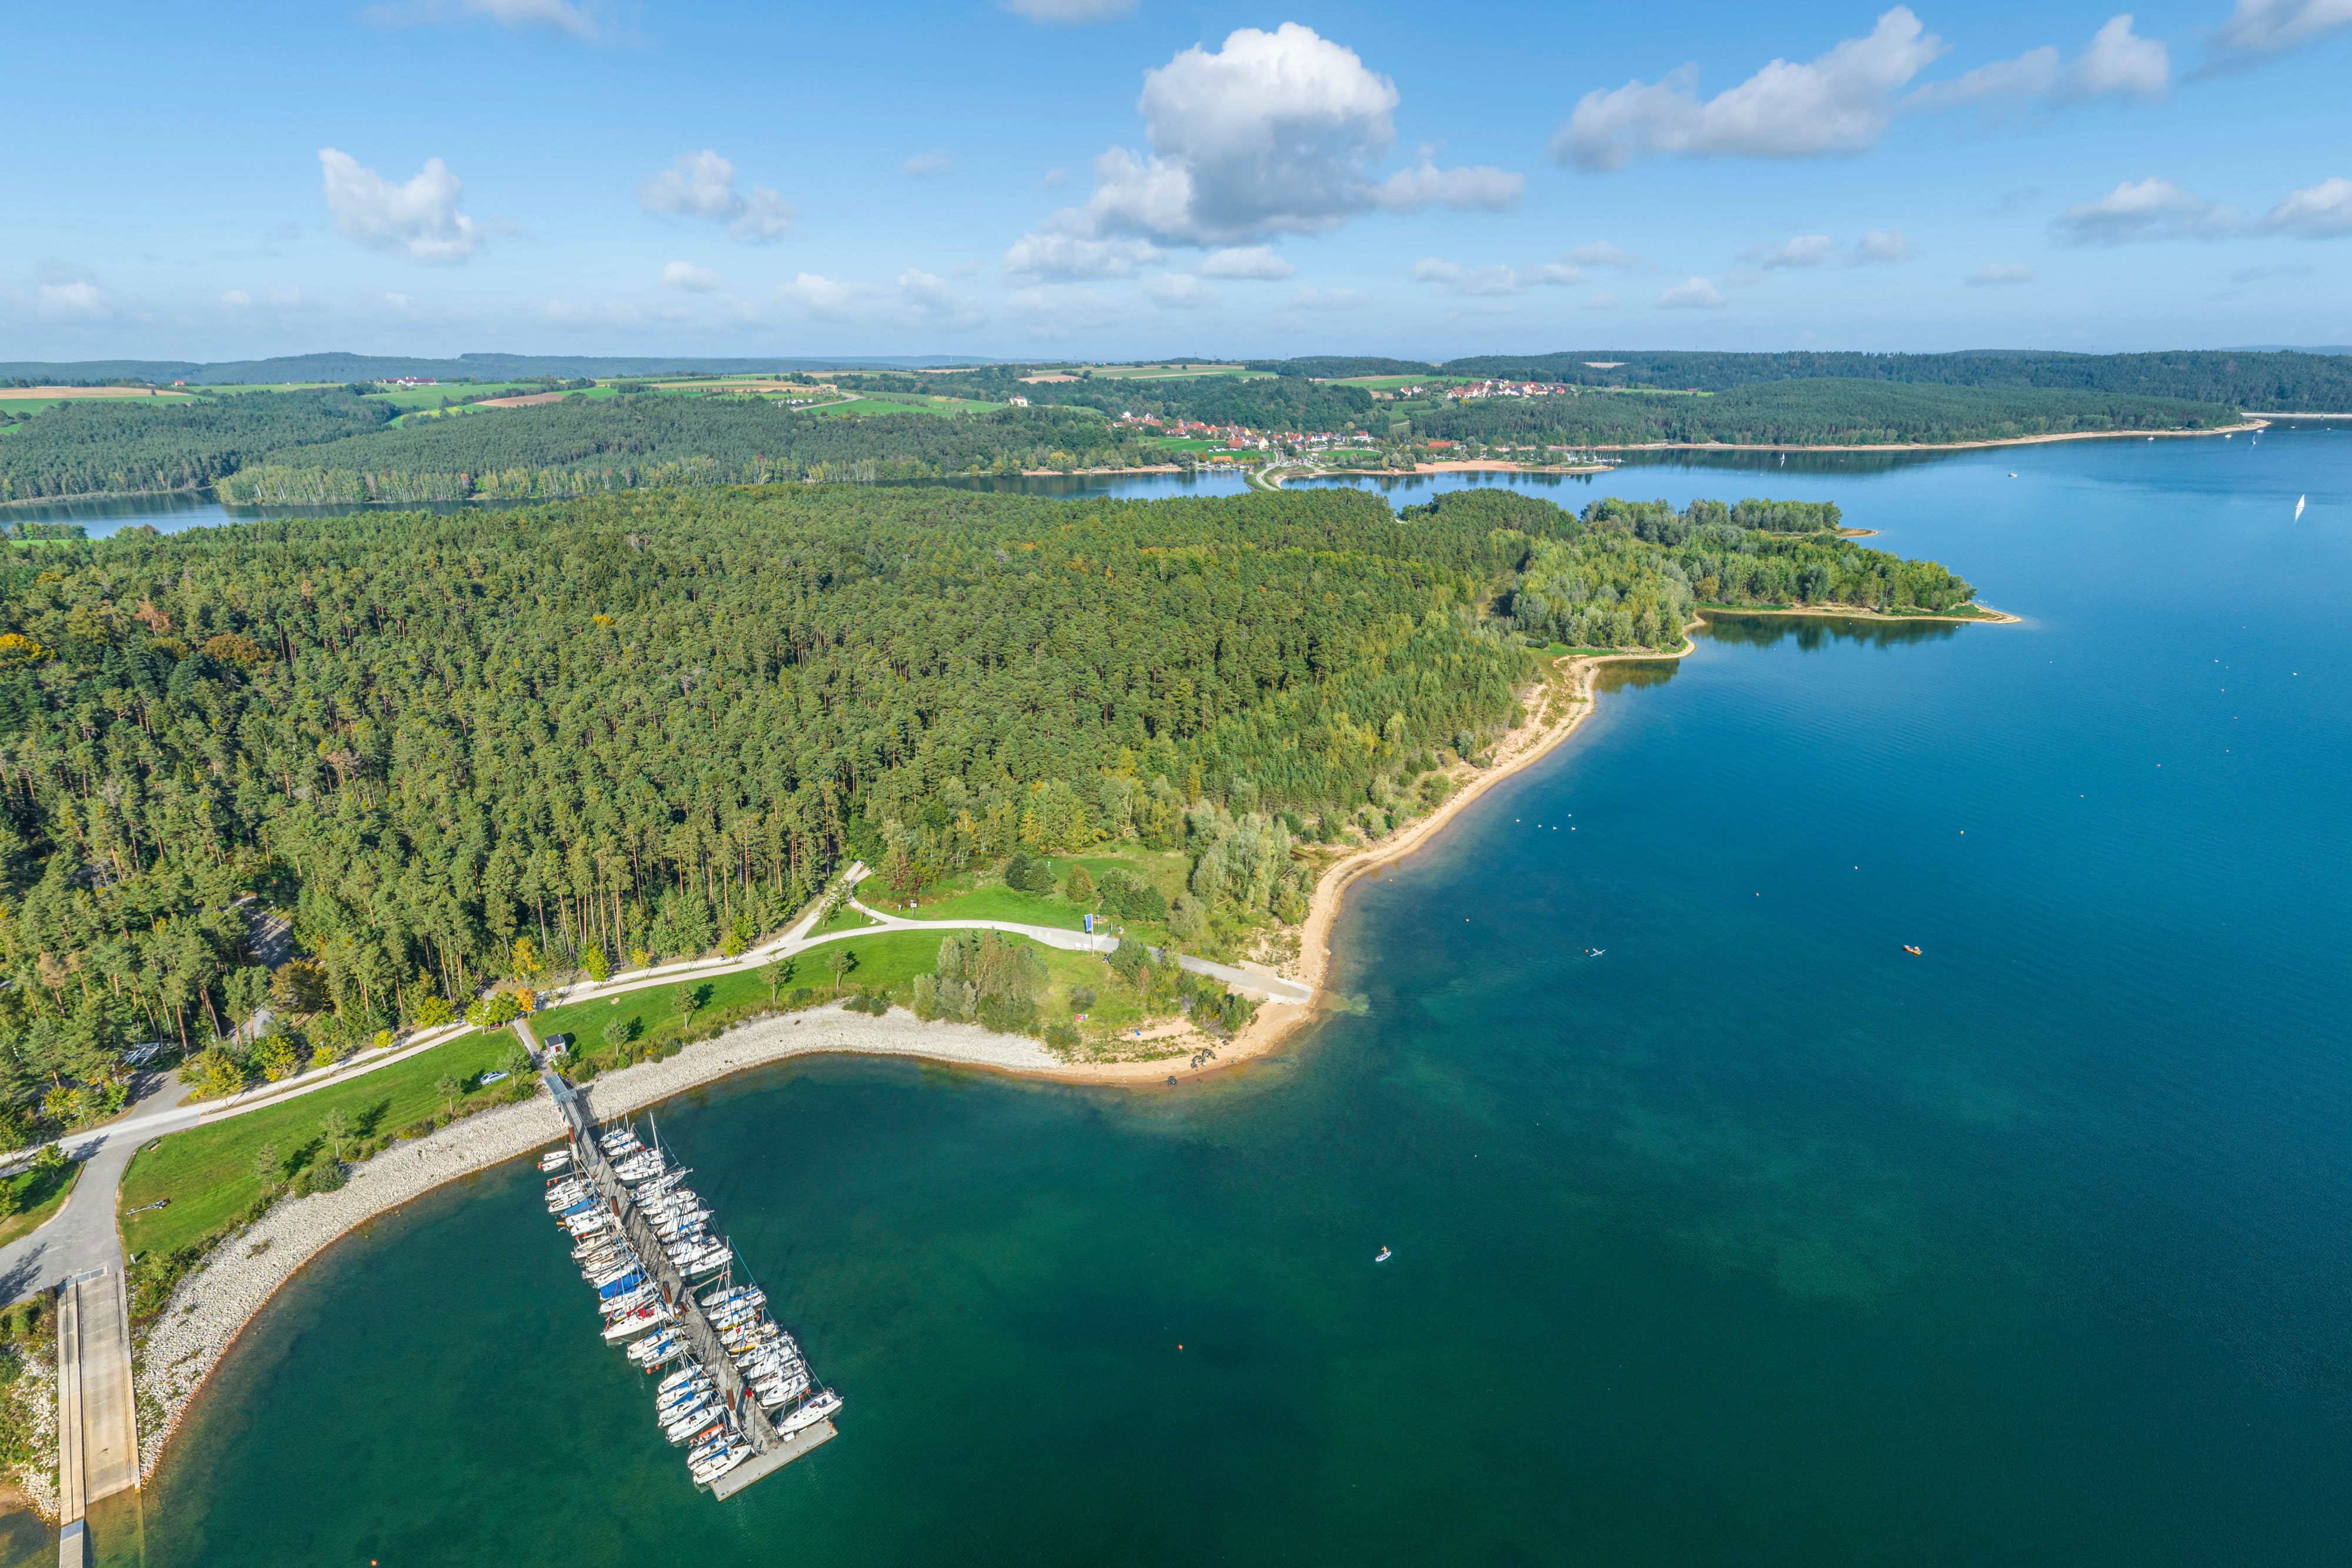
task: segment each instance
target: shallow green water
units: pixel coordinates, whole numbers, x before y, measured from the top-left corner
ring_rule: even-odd
[[[723,1506],[690,1490],[535,1202],[536,1176],[511,1166],[441,1193],[333,1251],[260,1321],[201,1402],[145,1504],[149,1564],[1088,1563],[2284,1563],[2336,1560],[2347,1524],[2351,1067],[2344,1021],[2352,435],[2281,434],[2261,443],[2094,443],[1855,471],[1759,475],[1678,465],[1620,476],[1622,493],[1827,496],[1895,549],[1945,559],[2028,626],[1949,630],[1753,621],[1719,626],[1690,660],[1629,676],[1582,735],[1349,904],[1338,985],[1369,1003],[1227,1082],[1130,1094],[1077,1091],[892,1063],[830,1060],[751,1073],[663,1109],[659,1122],[847,1407],[840,1440]]]

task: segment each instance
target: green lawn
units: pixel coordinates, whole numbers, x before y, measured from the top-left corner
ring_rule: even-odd
[[[0,1182],[13,1192],[13,1214],[0,1223],[0,1245],[5,1245],[43,1226],[57,1214],[70,1195],[83,1167],[78,1161],[44,1170],[37,1167]]]
[[[482,1090],[472,1081],[519,1043],[511,1030],[468,1033],[405,1061],[279,1105],[165,1137],[135,1155],[122,1180],[119,1206],[126,1250],[142,1254],[173,1250],[201,1239],[254,1201],[262,1192],[262,1180],[252,1166],[263,1145],[273,1145],[285,1166],[296,1169],[326,1154],[319,1125],[330,1110],[341,1110],[362,1139],[380,1140],[443,1111],[432,1085],[446,1073],[469,1085],[465,1101],[507,1091],[505,1082]],[[169,1197],[169,1207],[131,1216],[128,1211]]]
[[[675,1002],[681,988],[690,991],[697,1002],[690,1026],[698,1037],[777,1007],[791,1008],[794,990],[809,989],[819,1002],[832,999],[836,986],[827,961],[835,951],[847,953],[853,963],[839,983],[841,995],[886,990],[902,1004],[910,998],[912,978],[935,968],[940,938],[929,932],[877,932],[829,940],[788,960],[774,999],[758,971],[739,972],[650,987],[616,997],[592,998],[534,1013],[530,1026],[541,1040],[559,1032],[574,1037],[573,1051],[597,1058],[600,1070],[612,1064],[604,1031],[616,1019],[630,1025],[629,1051],[634,1054],[666,1047],[689,1027]]]

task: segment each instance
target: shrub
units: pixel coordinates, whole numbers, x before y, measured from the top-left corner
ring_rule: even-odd
[[[609,978],[611,972],[610,960],[600,945],[591,945],[583,956],[583,968],[591,980],[600,983]]]
[[[520,1015],[521,1009],[515,996],[502,988],[479,999],[467,1009],[466,1019],[478,1028],[488,1029],[504,1025]]]
[[[435,1029],[449,1023],[455,1016],[453,1008],[447,999],[436,994],[428,992],[412,1002],[410,1011],[412,1021],[420,1030]]]
[[[1095,1007],[1097,1000],[1096,993],[1090,987],[1079,986],[1072,988],[1068,998],[1070,1005],[1075,1011],[1089,1011]]]
[[[815,992],[812,988],[801,987],[791,991],[789,999],[792,1006],[796,1009],[806,1008],[815,999]]]
[[[256,1054],[257,1061],[267,1081],[274,1082],[291,1076],[299,1070],[299,1059],[294,1043],[287,1036],[273,1034],[263,1041]]]
[[[342,1165],[331,1160],[306,1167],[296,1176],[291,1188],[297,1197],[338,1190],[347,1184],[348,1175]]]
[[[1065,1053],[1074,1051],[1082,1042],[1079,1032],[1074,1024],[1066,1021],[1056,1021],[1046,1030],[1045,1042],[1050,1049]]]
[[[1096,895],[1096,885],[1084,866],[1073,866],[1065,883],[1065,894],[1072,904],[1082,908],[1090,907]]]
[[[226,1098],[243,1091],[247,1082],[246,1068],[226,1051],[215,1047],[198,1053],[188,1064],[188,1076],[200,1097],[209,1099]]]
[[[1023,854],[1015,854],[1008,863],[1004,875],[1005,884],[1016,890],[1041,895],[1050,894],[1054,890],[1054,883],[1049,865],[1044,861]]]

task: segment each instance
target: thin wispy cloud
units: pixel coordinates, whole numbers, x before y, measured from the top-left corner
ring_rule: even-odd
[[[564,34],[587,42],[609,41],[615,30],[604,8],[573,4],[571,0],[396,0],[372,7],[364,15],[377,25],[397,26],[487,20],[515,31],[540,29]]]

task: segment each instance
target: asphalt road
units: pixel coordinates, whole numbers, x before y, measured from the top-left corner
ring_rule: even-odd
[[[116,1125],[137,1119],[142,1124],[126,1135],[112,1135],[108,1126],[95,1127],[65,1141],[70,1156],[82,1162],[83,1170],[63,1209],[39,1228],[0,1249],[0,1302],[14,1302],[40,1291],[51,1290],[72,1275],[100,1268],[121,1271],[124,1265],[116,1221],[116,1197],[122,1175],[142,1140],[175,1128],[170,1121],[160,1125],[152,1118],[178,1106],[190,1091],[173,1075],[150,1074],[138,1086],[140,1092]],[[192,1107],[184,1114],[185,1125],[195,1125],[196,1113]]]

